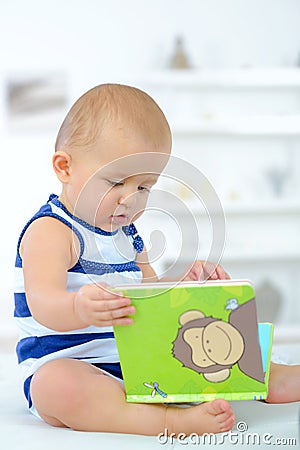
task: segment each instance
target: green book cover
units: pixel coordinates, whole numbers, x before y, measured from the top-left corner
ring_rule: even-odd
[[[124,286],[117,288],[132,299],[132,303],[136,308],[133,326],[118,326],[114,328],[128,402],[158,403],[163,402],[195,402],[210,401],[216,398],[235,400],[266,399],[268,390],[268,381],[273,330],[273,324],[258,324],[257,320],[254,287],[248,282],[235,280],[218,282],[169,284],[163,283]]]

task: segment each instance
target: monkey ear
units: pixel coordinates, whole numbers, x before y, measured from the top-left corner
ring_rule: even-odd
[[[186,323],[196,319],[204,318],[205,316],[201,311],[197,310],[191,310],[183,313],[179,318],[179,323],[182,325],[186,324]]]

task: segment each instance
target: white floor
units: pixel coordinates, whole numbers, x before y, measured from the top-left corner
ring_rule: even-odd
[[[167,442],[162,438],[160,443],[157,437],[150,437],[114,434],[78,432],[66,429],[56,429],[45,424],[34,417],[27,411],[21,388],[15,357],[11,352],[0,353],[0,450],[70,450],[82,449],[95,450],[113,450],[117,449],[144,450],[180,448],[213,448],[213,443],[204,445],[202,441],[194,436],[192,440],[175,440]],[[277,405],[269,405],[262,402],[232,402],[236,414],[239,431],[235,428],[234,433],[228,436],[218,435],[215,443],[222,448],[245,448],[249,447],[258,449],[274,447],[298,448],[300,443],[299,430],[299,419],[300,403]],[[283,348],[279,352],[297,362],[294,357],[300,358],[300,346],[298,345],[291,350],[291,345],[287,349]],[[293,440],[288,443],[288,438]],[[254,443],[258,445],[249,445]]]

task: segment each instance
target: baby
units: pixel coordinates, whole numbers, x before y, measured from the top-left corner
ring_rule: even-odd
[[[120,284],[147,281],[159,281],[148,260],[146,249],[133,223],[144,211],[150,191],[167,163],[171,150],[171,135],[169,126],[163,113],[151,97],[136,88],[114,84],[99,85],[86,93],[72,106],[59,131],[53,161],[53,168],[62,186],[60,196],[51,195],[48,201],[25,226],[19,239],[16,263],[15,313],[21,332],[17,348],[18,359],[22,370],[25,394],[31,411],[49,424],[59,427],[68,427],[78,430],[157,435],[165,429],[170,433],[218,433],[232,429],[235,418],[231,407],[225,400],[219,399],[188,408],[160,405],[126,403],[121,371],[112,326],[117,325],[130,325],[134,319],[127,317],[135,312],[130,300],[112,288]],[[229,278],[222,267],[196,260],[180,279],[189,280]],[[274,386],[279,386],[290,368],[277,366],[274,375]],[[286,395],[276,399],[278,388],[274,387],[271,401],[285,401]],[[299,389],[288,400],[292,401],[300,398]],[[299,372],[292,374],[295,386]]]

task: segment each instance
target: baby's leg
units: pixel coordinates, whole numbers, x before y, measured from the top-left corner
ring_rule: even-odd
[[[269,389],[268,396],[266,401],[270,403],[284,403],[289,402],[300,401],[300,365],[286,365],[271,363],[270,372],[269,385]]]
[[[34,375],[31,384],[31,394],[34,405],[41,417],[48,423],[55,426],[63,426],[84,431],[97,431],[153,435],[157,435],[167,429],[168,434],[175,433],[216,433],[230,430],[234,423],[234,416],[231,408],[227,402],[220,399],[188,408],[167,407],[163,405],[126,403],[123,385],[111,377],[103,374],[95,367],[84,362],[70,359],[59,359],[44,364]]]

